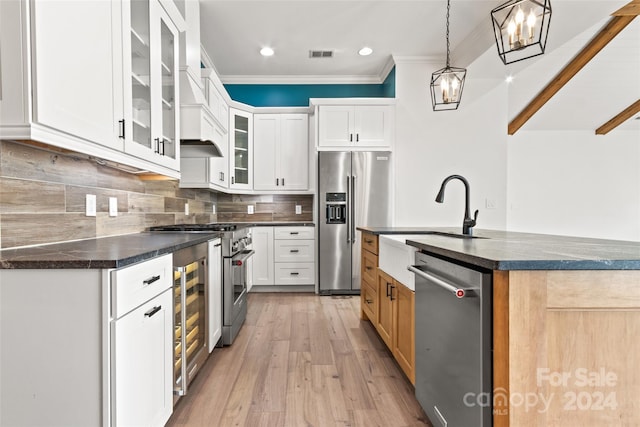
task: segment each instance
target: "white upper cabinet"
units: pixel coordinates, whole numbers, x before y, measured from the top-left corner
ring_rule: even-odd
[[[318,147],[345,147],[380,148],[389,149],[393,146],[394,132],[394,105],[319,105],[319,130]]]
[[[122,117],[122,103],[120,1],[80,2],[2,0],[0,4],[0,37],[2,41],[0,82],[2,86],[0,92],[0,136],[33,139],[57,145],[61,138],[77,138],[75,142],[88,141],[118,150],[123,148],[117,117]]]
[[[124,71],[125,83],[124,87],[125,109],[124,123],[125,133],[125,151],[136,156],[149,159],[168,168],[179,170],[179,119],[178,86],[178,31],[158,1],[144,1],[134,0],[123,3],[123,16],[124,28],[129,30],[123,40],[125,53],[124,60]]]
[[[253,114],[232,108],[230,109],[229,156],[230,182],[229,187],[235,189],[251,190],[253,186]]]
[[[255,114],[254,119],[254,154],[255,158],[254,167],[254,190],[308,190],[308,116],[304,114]]]
[[[178,26],[167,14],[160,1],[94,1],[2,0],[0,4],[0,67],[0,138],[32,140],[136,168],[175,177],[179,177],[179,116],[176,108],[178,97]],[[173,2],[164,1],[164,5],[175,9]]]

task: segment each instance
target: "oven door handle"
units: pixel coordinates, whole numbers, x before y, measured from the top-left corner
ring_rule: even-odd
[[[234,266],[240,266],[244,264],[248,258],[252,256],[256,252],[253,250],[245,250],[240,252],[233,257],[232,256],[232,260],[231,264]]]
[[[420,266],[413,266],[409,265],[407,269],[422,278],[454,294],[458,299],[468,297],[475,296],[475,292],[468,290],[459,288],[442,278],[441,278],[430,272],[425,271],[420,268]]]

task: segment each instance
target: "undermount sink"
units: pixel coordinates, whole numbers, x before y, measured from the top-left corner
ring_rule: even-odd
[[[432,231],[425,233],[425,234],[442,236],[463,239],[486,239],[485,237],[481,237],[477,236],[467,235],[459,233],[452,233],[436,231]]]

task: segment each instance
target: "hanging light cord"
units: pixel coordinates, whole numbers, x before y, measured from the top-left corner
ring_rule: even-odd
[[[450,0],[447,0],[447,4],[446,25],[446,46],[447,44],[446,51],[446,68],[450,68],[450,51],[449,32],[449,28],[450,6]]]

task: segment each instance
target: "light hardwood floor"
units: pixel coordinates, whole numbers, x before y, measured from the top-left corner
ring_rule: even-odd
[[[248,314],[246,322],[232,346],[215,349],[189,388],[189,394],[179,401],[167,426],[315,426],[359,426],[374,427],[429,426],[426,416],[414,396],[414,390],[369,321],[359,320],[359,296],[332,297],[309,294],[277,294],[251,293],[248,300]]]

